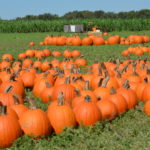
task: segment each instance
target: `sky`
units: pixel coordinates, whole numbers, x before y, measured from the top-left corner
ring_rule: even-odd
[[[0,0],[0,18],[3,19],[14,19],[17,17],[22,17],[28,15],[37,15],[47,13],[56,14],[60,16],[61,16],[68,12],[77,10],[81,11],[82,10],[90,10],[88,11],[102,10],[108,12],[115,12],[137,10],[146,9],[150,9],[150,0]]]

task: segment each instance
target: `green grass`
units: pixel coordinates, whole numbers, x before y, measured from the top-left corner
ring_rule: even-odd
[[[101,122],[96,124],[95,126],[88,129],[83,127],[79,127],[78,129],[66,129],[66,131],[61,134],[57,135],[53,134],[47,139],[34,140],[26,136],[23,136],[14,143],[12,147],[8,148],[8,150],[69,150],[80,150],[78,149],[85,150],[150,150],[150,118],[145,115],[143,111],[143,103],[140,103],[135,109],[127,112],[123,115],[118,117],[114,120],[110,122]],[[56,35],[61,33],[19,33],[21,34],[15,33],[17,34],[0,34],[0,56],[5,53],[9,53],[13,54],[16,59],[18,54],[18,53],[22,52],[29,48],[28,43],[33,40],[36,44],[40,42],[44,37],[51,34]],[[57,46],[41,46],[37,45],[33,48],[41,50],[47,47],[52,50],[56,49],[61,51],[67,48],[72,49],[70,50],[76,49],[80,50],[90,64],[93,62],[94,58],[98,58],[99,61],[107,61],[111,57],[120,57],[120,52],[129,47],[124,45],[115,45],[109,46],[111,45],[99,46],[65,46],[61,47]],[[127,36],[130,34],[146,34],[150,36],[150,31],[142,31],[140,32],[117,32],[115,33],[123,36]],[[41,104],[39,100],[37,100],[38,106],[45,110],[48,106],[44,104]],[[135,59],[138,57],[132,56],[131,57]],[[150,46],[150,43],[145,45]],[[121,57],[122,60],[125,59]]]
[[[14,20],[8,21],[0,20],[0,32],[10,33],[10,32],[14,33],[15,32],[25,32],[23,33],[32,32],[62,32],[63,30],[63,26],[66,24],[83,24],[85,29],[86,30],[87,30],[93,26],[94,25],[95,25],[99,26],[102,31],[127,31],[125,30],[132,31],[136,31],[149,30],[150,20],[150,19],[81,19],[69,20],[60,19],[56,20],[49,21],[37,20]],[[90,26],[89,22],[93,22],[92,26],[91,24]]]

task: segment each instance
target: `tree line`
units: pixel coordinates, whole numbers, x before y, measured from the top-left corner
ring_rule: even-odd
[[[45,13],[46,14],[34,15],[28,15],[24,17],[18,17],[14,20],[49,20],[66,19],[84,19],[97,18],[101,19],[108,18],[115,18],[113,19],[117,18],[126,19],[141,18],[146,19],[150,18],[150,9],[141,9],[143,10],[136,11],[120,12],[116,13],[112,12],[106,12],[101,10],[93,11],[75,11],[69,12],[63,15],[64,16],[59,16],[55,14]]]

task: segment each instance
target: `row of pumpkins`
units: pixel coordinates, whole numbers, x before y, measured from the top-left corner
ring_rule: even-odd
[[[148,53],[149,56],[150,54],[150,47],[140,46],[136,46],[138,47],[128,47],[128,49],[122,51],[121,55],[124,56],[130,56],[128,55],[133,54],[137,56],[145,55],[143,54]]]
[[[44,38],[44,41],[42,41],[38,44],[43,45],[58,45],[56,46],[71,45],[77,46],[86,45],[110,45],[119,44],[128,45],[140,43],[146,43],[150,42],[150,37],[146,35],[131,35],[126,38],[124,37],[118,36],[120,35],[115,35],[111,36],[106,39],[101,36],[91,35],[85,37],[81,39],[80,37],[76,35],[77,36],[68,36],[70,37],[62,36],[48,36]],[[30,42],[29,44],[30,46],[34,46],[35,44],[34,42]]]
[[[25,58],[18,61],[14,60],[12,55],[8,54],[3,55],[1,64],[6,63],[10,65],[1,67],[0,78],[0,148],[8,147],[11,146],[14,141],[22,135],[25,134],[36,139],[50,136],[53,130],[56,134],[63,132],[64,127],[71,127],[76,128],[77,126],[84,125],[86,126],[93,125],[97,122],[105,120],[111,120],[131,109],[135,108],[139,100],[145,102],[144,106],[144,110],[147,115],[150,115],[150,71],[149,66],[150,62],[145,60],[136,60],[138,61],[128,60],[122,62],[118,59],[114,61],[109,61],[101,63],[97,61],[91,65],[87,65],[85,58],[77,58],[74,61],[72,58],[68,58],[62,61],[55,59],[52,61],[47,61],[50,65],[45,69],[41,69],[40,65],[35,67],[34,64],[38,61],[42,64],[45,63],[38,60],[34,61],[28,58]],[[36,107],[36,100],[49,105],[46,112],[41,109]],[[25,91],[27,89],[31,90],[34,96],[40,98],[37,100],[31,99]],[[80,69],[81,64],[86,74],[81,74]],[[25,101],[30,103],[30,108],[25,105]],[[31,62],[26,65],[25,60],[31,60]],[[85,61],[82,63],[75,62],[80,59],[80,62]]]

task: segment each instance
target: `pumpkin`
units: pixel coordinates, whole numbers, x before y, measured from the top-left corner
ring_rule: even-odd
[[[20,53],[19,55],[18,53],[18,58],[21,59],[25,59],[26,57],[26,53]]]
[[[118,114],[116,105],[112,102],[108,100],[102,99],[96,103],[101,112],[102,116],[102,120],[110,120],[114,119],[117,115]]]
[[[77,89],[75,89],[76,93],[76,97],[73,99],[71,104],[72,108],[74,108],[82,102],[84,101],[84,96],[81,96],[81,94],[79,90]]]
[[[19,97],[15,94],[13,95],[10,93],[13,88],[13,86],[9,86],[5,89],[4,93],[0,93],[0,101],[3,105],[10,106],[14,104],[14,98],[18,98],[19,102],[23,104],[23,101],[21,97]]]
[[[30,46],[34,46],[36,44],[34,42],[30,42],[29,45]]]
[[[93,38],[93,44],[96,45],[104,45],[105,44],[105,40],[101,37],[96,36],[98,37]]]
[[[25,87],[31,87],[31,89],[34,85],[35,73],[29,72],[28,70],[24,72],[21,76],[24,86]]]
[[[122,87],[118,89],[117,88],[117,93],[121,94],[125,99],[127,103],[128,107],[128,109],[130,109],[135,108],[135,107],[137,104],[137,97],[135,92],[131,89],[130,88],[129,82],[127,79],[123,85],[123,87]]]
[[[86,97],[84,96],[89,95],[90,96],[92,101],[95,102],[97,102],[97,99],[94,93],[94,92],[89,89],[89,81],[85,81],[84,91],[83,89],[81,92],[81,96]]]
[[[7,61],[2,61],[1,64],[1,69],[3,70],[11,67],[11,63]]]
[[[27,107],[19,102],[18,98],[15,96],[14,97],[14,104],[10,106],[16,113],[19,119],[20,117],[21,119],[21,115],[22,116],[24,112],[28,110],[28,107]]]
[[[54,88],[52,94],[52,99],[53,101],[57,99],[59,93],[62,92],[63,92],[64,98],[66,100],[70,102],[72,101],[72,100],[76,95],[75,89],[70,83],[70,77],[69,75],[66,79],[65,83],[57,86],[54,86]]]
[[[33,50],[29,50],[31,49],[28,50],[25,52],[26,56],[30,57],[34,57],[35,55],[35,51]]]
[[[72,57],[75,57],[73,58],[80,56],[81,54],[81,52],[77,50],[73,50],[71,53]]]
[[[105,82],[101,83],[103,80],[104,79],[100,79],[99,83],[100,81],[99,85],[100,83],[100,86],[94,90],[94,93],[98,100],[105,99],[108,95],[109,97],[110,93],[109,88],[106,87],[107,83],[109,80],[109,76],[107,76],[104,81]]]
[[[78,66],[86,66],[87,65],[87,61],[83,58],[78,58],[75,60],[75,64]]]
[[[144,105],[144,111],[149,117],[150,115],[150,100],[146,101],[146,103]]]
[[[110,90],[111,95],[107,97],[107,100],[109,100],[115,104],[117,108],[118,115],[119,115],[126,112],[128,106],[126,101],[124,97],[120,94],[116,92],[114,88],[112,87]]]
[[[109,45],[118,44],[120,43],[120,37],[118,36],[113,36],[109,37],[107,41]]]
[[[90,37],[86,37],[82,39],[82,45],[92,45],[93,42],[91,38]]]
[[[62,46],[66,44],[66,37],[62,36],[61,36],[57,38],[56,45]]]
[[[51,67],[51,63],[48,61],[46,61],[42,63],[41,68],[41,69],[43,72],[49,70]]]
[[[76,105],[78,106],[74,108],[74,111],[76,119],[79,125],[90,126],[88,125],[93,125],[97,122],[102,120],[102,115],[97,105],[93,102],[92,103],[91,97],[87,95],[84,100],[84,101],[79,104],[81,105]]]
[[[0,72],[0,76],[1,82],[9,81],[11,79],[12,75],[11,71],[12,70],[8,69],[5,71]]]
[[[45,112],[38,108],[37,109],[33,101],[34,100],[29,100],[31,105],[32,105],[32,108],[28,110],[23,113],[19,120],[20,126],[21,124],[21,129],[23,130],[25,134],[36,139],[37,139],[49,136],[51,132],[51,126],[48,118]]]
[[[36,58],[41,59],[45,57],[45,53],[42,51],[36,51],[35,56]]]
[[[33,63],[33,68],[35,68],[39,70],[41,70],[42,62],[38,60]]]
[[[74,113],[70,106],[65,103],[63,94],[61,91],[58,96],[58,100],[57,105],[53,105],[53,107],[51,107],[51,104],[48,108],[48,117],[53,128],[56,133],[64,132],[63,131],[64,127],[76,127],[76,121]],[[57,99],[56,100],[57,102]]]
[[[56,50],[52,52],[52,56],[57,57],[58,56],[62,56],[61,52],[60,52]]]
[[[13,61],[14,58],[13,57],[11,54],[6,54],[2,55],[2,60],[5,61]]]
[[[51,53],[49,49],[44,49],[43,51],[45,56],[48,57],[52,54]]]
[[[52,88],[49,82],[46,82],[46,87],[41,94],[41,98],[43,103],[48,103],[51,99],[53,90],[53,86]]]
[[[22,134],[22,133],[18,120],[12,116],[8,114],[7,113],[7,107],[5,106],[1,106],[0,109],[1,109],[0,113],[1,111],[0,116],[0,123],[1,121],[0,126],[0,148],[6,148],[11,146],[15,140],[21,136]]]
[[[143,83],[139,83],[137,86],[135,91],[138,99],[139,100],[143,101],[142,100],[142,96],[144,89],[147,85],[148,83],[147,78],[145,78]]]
[[[50,79],[46,78],[42,78],[36,82],[35,83],[33,89],[33,91],[32,91],[35,96],[37,97],[41,97],[41,94],[46,87],[46,82],[47,82],[52,85],[53,85],[52,81]]]
[[[30,59],[25,59],[22,64],[23,67],[26,68],[31,67],[33,63],[34,62]]]
[[[9,81],[3,82],[0,87],[0,91],[1,93],[5,93],[6,88],[9,88],[7,87],[12,86],[12,90],[8,93],[12,94],[15,94],[19,96],[24,97],[25,93],[24,88],[22,82],[19,81],[15,81],[11,80]]]
[[[63,52],[63,56],[66,57],[72,57],[72,53],[67,49]]]
[[[143,90],[142,95],[142,96],[141,100],[145,102],[149,100],[150,100],[150,91],[149,93],[150,89],[150,84],[147,84]]]
[[[80,46],[82,43],[82,41],[79,36],[75,36],[72,40],[72,45],[76,46]]]

